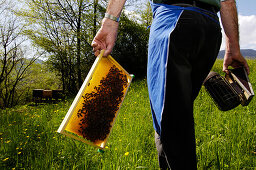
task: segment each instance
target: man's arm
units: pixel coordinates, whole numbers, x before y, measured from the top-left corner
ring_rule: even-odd
[[[249,68],[247,63],[244,57],[241,55],[239,41],[239,35],[238,16],[237,11],[236,4],[235,0],[226,0],[222,2],[221,3],[221,8],[220,13],[223,27],[225,32],[226,44],[226,51],[223,64],[223,71],[227,73],[228,66],[233,66],[231,67],[235,68],[243,66],[246,70],[249,75]]]
[[[113,47],[114,47],[117,35],[119,23],[108,18],[104,18],[102,21],[102,23],[101,27],[94,38],[92,44],[93,49],[94,53],[96,56],[99,55],[100,51],[104,49],[105,49],[105,51],[103,55],[105,56],[109,55],[112,51]],[[106,13],[107,13],[115,17],[120,17],[121,12],[126,1],[127,0],[110,0],[108,4],[108,5]]]

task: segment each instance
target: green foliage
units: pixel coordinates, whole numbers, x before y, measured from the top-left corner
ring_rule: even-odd
[[[153,18],[153,14],[150,4],[150,2],[147,2],[142,9],[145,9],[139,12],[139,13],[141,17],[142,26],[143,24],[145,28],[147,28],[151,25]]]
[[[113,55],[122,66],[130,73],[136,75],[136,79],[142,79],[146,77],[147,63],[147,55],[148,41],[150,29],[147,28],[150,26],[152,19],[152,14],[150,4],[146,3],[147,4],[141,4],[136,8],[139,10],[134,11],[127,15],[122,14],[121,16],[118,36],[117,39],[116,44],[113,50]]]
[[[55,70],[59,72],[63,86],[64,91],[74,95],[80,87],[83,79],[85,78],[95,58],[92,52],[91,42],[97,30],[104,15],[105,9],[105,5],[104,1],[99,1],[95,0],[91,1],[59,1],[55,3],[51,3],[51,1],[46,0],[34,1],[30,0],[26,2],[27,8],[16,12],[21,16],[22,16],[29,26],[27,30],[23,32],[31,39],[36,46],[48,52],[48,60],[52,65]],[[118,39],[112,55],[130,72],[136,75],[137,78],[145,77],[146,73],[147,53],[147,46],[149,30],[146,29],[151,20],[150,18],[149,5],[146,12],[140,12],[141,16],[141,21],[128,19],[125,14],[122,14]]]
[[[60,78],[59,77],[55,71],[50,69],[49,68],[45,62],[41,63],[35,63],[29,68],[28,75],[24,83],[28,88],[29,86],[29,90],[31,93],[33,89],[48,89],[53,90],[58,89],[62,89],[61,84]]]
[[[40,105],[36,107],[26,105],[0,111],[0,165],[1,169],[66,169],[102,169],[106,170],[113,169],[134,169],[139,168],[154,169],[158,169],[157,153],[155,148],[154,139],[154,132],[150,110],[147,88],[145,80],[133,82],[125,99],[120,112],[115,123],[104,153],[99,153],[96,148],[70,138],[56,132],[71,104],[71,101],[64,101],[57,104],[50,104]],[[256,137],[255,133],[256,129],[256,104],[254,98],[248,107],[239,106],[231,111],[225,112],[219,111],[203,87],[195,102],[194,107],[198,169],[256,169]],[[256,86],[255,77],[256,60],[248,60],[251,70],[250,79],[255,90]],[[217,60],[213,70],[221,73],[222,64],[223,60]]]
[[[149,34],[149,30],[146,29],[143,25],[139,24],[135,21],[130,20],[125,16],[123,16],[120,23],[118,36],[117,39],[114,50],[113,51],[113,55],[117,60],[128,72],[133,74],[136,75],[136,78],[143,78],[146,76],[147,58],[147,47]]]
[[[46,64],[42,63],[42,64],[37,63],[33,63],[27,68],[22,77],[22,78],[16,86],[14,103],[11,106],[24,104],[28,102],[31,102],[32,98],[32,90],[35,89],[61,89],[61,82],[55,72],[52,71],[47,68]],[[13,72],[10,78],[10,83],[16,79],[17,73]],[[11,88],[12,84],[7,85]],[[6,93],[10,93],[9,89]],[[7,89],[7,87],[3,88],[2,86],[3,89]],[[6,91],[2,91],[3,94]],[[28,62],[30,61],[25,61]]]
[[[0,39],[0,107],[11,107],[19,101],[23,91],[20,91],[19,87],[21,83],[25,76],[25,74],[29,66],[34,62],[34,57],[30,60],[25,58],[26,54],[26,50],[23,44],[24,41],[22,37],[21,33],[24,27],[18,19],[13,13],[10,8],[11,8],[11,2],[7,1],[0,1],[0,11],[1,15],[0,26],[0,34],[1,38]]]
[[[84,0],[78,1],[57,1],[53,3],[48,0],[37,0],[39,1],[30,0],[25,2],[28,8],[17,11],[18,15],[23,17],[29,26],[24,34],[30,38],[37,47],[46,51],[49,61],[55,70],[59,72],[65,93],[76,94],[82,83],[82,81],[85,77],[92,63],[92,59],[94,56],[92,53],[91,43],[93,36],[98,24],[97,18],[98,14],[96,13],[97,1],[88,1]]]
[[[94,0],[88,1],[84,0],[78,1],[58,1],[54,2],[47,0],[30,0],[23,2],[24,8],[20,8],[15,11],[13,6],[1,6],[0,8],[12,12],[2,14],[8,14],[0,25],[2,36],[0,50],[1,61],[0,80],[0,107],[11,107],[18,104],[23,104],[31,99],[32,89],[38,88],[47,89],[51,89],[62,88],[66,94],[75,95],[80,87],[90,68],[95,59],[90,45],[104,15],[106,3],[103,1]],[[147,46],[148,32],[144,25],[135,20],[129,20],[124,14],[120,26],[119,37],[113,55],[128,71],[136,75],[137,78],[145,77],[146,73]],[[44,53],[47,58],[48,67],[36,64],[31,66],[35,58],[39,57],[39,53],[32,57],[31,63],[27,57],[26,48],[22,45],[24,36],[26,36],[32,41],[32,45],[37,48],[40,53]],[[14,16],[14,12],[17,16],[13,17],[9,17],[9,15]],[[18,23],[18,16],[22,19]]]
[[[23,58],[22,54],[21,57],[18,55],[21,58],[16,58],[12,61],[8,63],[7,64],[7,69],[9,69],[9,73],[5,75],[3,81],[0,82],[0,107],[11,107],[18,104],[20,101],[24,100],[24,94],[26,89],[24,87],[26,83],[25,82],[29,67],[31,66],[34,61],[34,59],[29,60],[24,58]],[[3,68],[2,66],[5,64],[1,63],[0,64],[1,68]],[[11,63],[12,66],[10,67],[9,63]]]

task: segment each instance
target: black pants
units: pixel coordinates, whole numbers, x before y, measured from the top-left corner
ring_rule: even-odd
[[[221,30],[219,24],[211,18],[197,12],[185,10],[182,14],[175,29],[170,36],[170,41],[168,61],[167,72],[167,86],[164,111],[162,117],[161,127],[162,129],[160,137],[156,133],[156,143],[159,154],[159,163],[161,169],[184,170],[190,170],[197,169],[196,160],[196,154],[195,137],[193,111],[193,103],[200,90],[203,81],[211,69],[217,57],[221,42]]]

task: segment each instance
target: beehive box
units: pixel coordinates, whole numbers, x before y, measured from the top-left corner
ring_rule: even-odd
[[[126,71],[110,56],[106,57],[102,57],[103,52],[96,58],[96,59],[83,84],[73,102],[63,121],[58,130],[58,132],[76,139],[99,148],[104,149],[112,128],[121,106],[129,87],[132,80],[132,76]]]

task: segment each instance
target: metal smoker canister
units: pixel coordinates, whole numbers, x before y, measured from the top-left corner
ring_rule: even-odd
[[[232,109],[238,106],[241,102],[238,94],[226,79],[218,74],[219,73],[213,72],[211,71],[208,75],[204,81],[204,85],[207,91],[211,97],[214,101],[216,105],[219,109],[223,111],[227,111]]]

